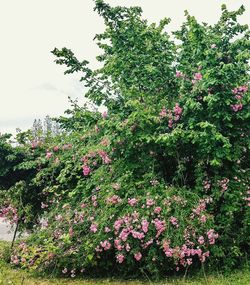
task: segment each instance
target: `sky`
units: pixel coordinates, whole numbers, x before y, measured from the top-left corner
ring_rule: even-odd
[[[83,84],[79,82],[80,75],[63,75],[64,68],[55,64],[53,55],[49,52],[56,47],[60,48],[65,47],[70,48],[80,60],[87,59],[93,69],[99,65],[95,58],[100,52],[93,39],[96,33],[101,33],[104,29],[103,21],[94,10],[94,0],[0,0],[0,133],[15,133],[16,128],[20,128],[24,131],[32,126],[34,119],[42,119],[47,115],[54,117],[62,115],[66,109],[70,107],[68,96],[74,99],[78,98],[81,105],[84,101],[84,89]],[[243,4],[246,8],[246,12],[240,19],[240,23],[250,24],[250,0],[118,0],[106,0],[110,5],[129,6],[140,6],[144,9],[143,16],[150,22],[156,22],[165,17],[170,17],[172,21],[168,27],[169,31],[177,30],[184,20],[184,10],[188,10],[190,14],[195,16],[200,22],[215,23],[220,15],[220,8],[223,3],[231,10],[235,10]]]

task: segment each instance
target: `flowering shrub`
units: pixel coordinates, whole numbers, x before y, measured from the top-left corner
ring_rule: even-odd
[[[164,30],[170,19],[163,19],[158,26],[141,20],[141,8],[112,7],[100,0],[96,0],[95,8],[104,19],[107,29],[96,38],[104,53],[97,58],[103,64],[101,68],[92,72],[87,61],[78,61],[72,52],[65,48],[51,52],[56,56],[56,63],[67,65],[66,73],[81,72],[83,81],[88,90],[86,96],[92,104],[106,106],[103,113],[73,104],[73,110],[67,110],[69,116],[56,119],[66,133],[34,145],[34,139],[19,141],[19,146],[25,153],[23,161],[17,163],[16,169],[25,169],[29,175],[17,179],[17,184],[0,186],[4,189],[3,206],[0,210],[1,216],[11,216],[25,227],[34,230],[30,236],[16,245],[11,260],[14,265],[44,271],[51,271],[71,277],[89,273],[134,275],[143,271],[150,275],[157,276],[171,271],[197,267],[208,261],[213,265],[235,266],[244,255],[248,244],[247,221],[249,194],[249,93],[247,85],[249,81],[249,30],[237,22],[237,17],[244,12],[243,6],[237,12],[229,12],[223,5],[221,19],[213,26],[199,23],[186,12],[186,23],[174,35],[181,43],[177,47]]]

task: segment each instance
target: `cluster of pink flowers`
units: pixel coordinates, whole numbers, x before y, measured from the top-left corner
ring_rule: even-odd
[[[179,105],[180,104],[176,103],[174,109],[175,121],[178,121],[179,120],[183,110]]]
[[[167,116],[167,112],[165,107],[163,107],[159,114],[159,115],[161,118],[165,118]]]
[[[135,198],[128,198],[128,204],[133,207],[134,206],[138,203],[138,200]]]
[[[39,147],[42,143],[43,142],[39,140],[35,140],[31,142],[31,148],[34,149]]]
[[[62,150],[66,150],[71,149],[73,145],[71,144],[65,144],[62,146]]]
[[[9,221],[12,224],[16,224],[18,222],[19,216],[18,218],[17,207],[16,209],[13,205],[9,204],[11,205],[1,207],[0,210],[0,218],[4,218],[4,219]]]
[[[102,118],[105,119],[106,119],[108,115],[107,111],[104,111],[102,114]]]
[[[160,214],[160,213],[162,210],[162,208],[160,207],[156,207],[154,210],[155,215],[156,214]]]
[[[179,121],[180,118],[183,111],[183,110],[179,105],[177,102],[175,105],[172,112],[170,109],[165,110],[167,109],[164,106],[162,109],[160,113],[159,114],[160,118],[164,118],[167,117],[168,119],[168,127],[171,128],[173,127],[173,123]]]
[[[119,263],[123,263],[123,262],[125,258],[126,257],[122,254],[118,254],[116,257],[117,262]]]
[[[224,178],[224,179],[218,181],[218,183],[221,188],[221,192],[225,192],[228,188],[229,179],[228,178]]]
[[[144,233],[147,233],[148,232],[149,222],[145,219],[143,219],[141,223],[142,229]]]
[[[108,156],[106,152],[102,150],[101,150],[99,151],[98,152],[98,153],[102,160],[104,164],[110,164],[112,162],[110,158]]]
[[[199,81],[203,79],[201,78],[203,78],[201,73],[197,72],[199,73],[195,73],[194,75],[194,79],[192,81],[193,85],[194,84]]]
[[[244,96],[242,95],[248,91],[248,86],[240,86],[235,88],[232,90],[233,95],[234,94],[237,95],[241,95]],[[242,98],[243,97],[239,98],[242,99]]]
[[[140,261],[142,257],[142,256],[141,252],[138,252],[134,254],[134,259],[135,257],[136,261]]]
[[[83,175],[86,176],[88,176],[90,174],[91,170],[91,168],[89,166],[85,165],[82,166],[83,171]]]
[[[106,201],[108,203],[113,204],[117,204],[121,202],[122,200],[118,195],[114,195],[112,196],[107,198]]]
[[[170,220],[171,224],[178,228],[179,227],[177,218],[172,216],[171,215]]]
[[[104,250],[105,251],[109,250],[111,247],[111,243],[107,240],[103,240],[105,241],[101,241],[100,244],[101,246]]]
[[[197,255],[199,258],[201,262],[205,262],[206,257],[209,257],[209,251],[203,253],[203,251],[199,248],[192,248],[188,247],[185,243],[181,248],[179,247],[170,248],[170,241],[168,240],[169,241],[164,240],[163,243],[163,251],[167,257],[172,257],[174,256],[178,258],[179,260],[179,264],[183,266],[191,265],[193,256]]]
[[[201,245],[203,245],[205,241],[204,237],[202,236],[201,235],[198,239],[198,243]]]
[[[238,103],[234,104],[231,105],[231,109],[235,112],[237,112],[241,110],[242,110],[243,106],[243,105],[241,101],[244,95],[244,92],[245,94],[248,90],[248,87],[246,86],[241,86],[234,88],[232,91],[232,92],[235,96],[236,100],[237,98]]]
[[[176,71],[176,77],[178,78],[182,78],[183,77],[183,73],[180,71]]]
[[[146,200],[146,204],[147,208],[148,208],[154,205],[155,203],[155,201],[153,199],[149,198]]]
[[[218,238],[218,234],[216,233],[215,233],[214,229],[210,229],[207,233],[207,236],[209,240],[209,244],[215,244],[215,240]]]
[[[204,210],[205,212],[206,206],[206,201],[202,200],[200,200],[200,202],[198,206],[198,208],[197,206],[194,210],[193,208],[193,213],[197,215],[198,217]]]
[[[241,110],[242,110],[243,106],[243,104],[241,103],[237,104],[235,104],[231,105],[231,109],[235,112],[237,112]]]
[[[12,255],[11,258],[11,263],[15,265],[18,265],[20,261],[17,255]]]
[[[91,152],[86,155],[85,155],[81,158],[81,162],[82,162],[85,164],[82,166],[83,170],[83,174],[84,176],[88,176],[90,174],[91,170],[90,165],[89,167],[90,159],[91,158],[95,158],[98,154],[104,164],[110,164],[112,161],[109,157],[107,153],[103,150],[100,150],[96,152]],[[91,163],[95,166],[97,165],[97,161],[95,160]]]
[[[157,218],[153,220],[153,222],[155,226],[157,232],[156,237],[157,239],[161,234],[161,233],[165,231],[166,227],[166,222],[163,220],[161,220]]]
[[[97,224],[93,223],[92,223],[90,227],[90,231],[94,233],[96,233],[98,231],[98,227]]]
[[[46,159],[50,159],[53,155],[53,153],[48,151],[46,153]]]
[[[206,192],[207,191],[209,190],[211,186],[211,182],[208,180],[204,180],[203,182],[203,186]]]

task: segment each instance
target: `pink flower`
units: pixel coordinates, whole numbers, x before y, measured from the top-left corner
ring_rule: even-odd
[[[123,250],[124,246],[123,246],[119,243],[121,243],[121,240],[117,239],[114,240],[114,245],[117,250],[119,251]]]
[[[199,220],[203,223],[205,223],[207,219],[205,215],[202,215]]]
[[[54,146],[53,148],[54,152],[56,152],[60,149],[59,148],[58,146]]]
[[[120,239],[125,242],[127,239],[130,233],[130,229],[129,229],[126,228],[122,230],[119,236]]]
[[[138,261],[140,261],[142,257],[142,254],[139,252],[138,252],[134,254],[134,258]]]
[[[154,213],[159,214],[160,214],[161,210],[162,210],[161,207],[157,207],[154,209]]]
[[[56,221],[62,221],[63,219],[62,215],[58,214],[60,215],[56,215],[55,218]]]
[[[101,150],[99,151],[98,152],[99,156],[101,157],[104,164],[110,164],[112,162],[110,158],[108,156],[106,152],[102,150]]]
[[[216,44],[212,44],[211,47],[213,49],[217,47]]]
[[[146,220],[142,220],[142,224],[141,222],[143,232],[145,233],[149,232],[148,231],[149,222]]]
[[[100,244],[103,248],[105,251],[110,249],[111,248],[111,244],[108,240],[104,240],[103,243],[101,240]]]
[[[86,165],[85,165],[81,168],[83,168],[83,174],[84,176],[88,176],[89,175],[91,171],[90,167],[89,167]]]
[[[129,252],[131,248],[129,244],[127,243],[125,247],[126,251]]]
[[[135,206],[138,202],[139,201],[135,198],[128,198],[128,204],[132,206]]]
[[[202,244],[200,245],[204,244],[205,241],[203,236],[200,236],[198,240],[199,244]]]
[[[200,73],[195,73],[194,76],[194,80],[198,81],[201,80],[202,80],[202,74]]]
[[[114,228],[116,231],[120,231],[119,230],[123,223],[123,220],[121,218],[117,219],[114,223]]]
[[[147,199],[146,202],[147,207],[149,207],[153,205],[155,204],[153,203],[155,203],[153,199]]]
[[[41,203],[41,208],[43,208],[41,209],[48,208],[48,205],[42,202]]]
[[[235,112],[237,112],[241,110],[242,110],[243,106],[243,104],[239,103],[241,104],[237,104],[231,105],[231,109]]]
[[[167,116],[166,108],[164,106],[159,114],[161,118],[163,118]]]
[[[237,100],[241,100],[243,98],[242,95],[235,95],[235,97]]]
[[[53,153],[51,152],[47,152],[46,155],[46,159],[48,159],[52,157],[53,155]]]
[[[165,231],[166,228],[165,221],[162,221],[158,219],[155,219],[153,222],[157,231],[157,233],[156,237],[159,237],[162,232]]]
[[[98,228],[97,224],[93,223],[92,223],[90,227],[90,231],[94,233],[96,233],[98,229]]]
[[[104,230],[105,233],[107,233],[111,231],[111,229],[110,228],[106,226]]]
[[[180,104],[176,103],[174,108],[174,112],[176,116],[179,115],[183,114],[182,113],[182,109],[183,110],[179,105]]]
[[[123,254],[118,254],[116,257],[116,259],[118,263],[122,263],[124,261],[125,257]]]
[[[178,228],[179,227],[177,218],[176,218],[172,216],[170,218],[170,223],[171,221],[172,225],[176,226]]]
[[[105,111],[102,113],[102,116],[105,120],[107,117],[107,111]]]
[[[132,236],[136,239],[142,240],[145,236],[145,234],[134,230],[131,231]]]
[[[20,264],[19,263],[19,260],[17,256],[15,255],[16,256],[11,256],[11,262],[16,265]]]
[[[218,238],[218,234],[216,233],[215,233],[214,229],[210,229],[207,233],[208,238],[209,240],[209,244],[214,244],[216,239]]]
[[[180,71],[176,71],[176,77],[178,78],[183,77],[183,73]]]
[[[114,195],[106,199],[106,201],[107,203],[116,204],[120,203],[122,200],[118,195]]]

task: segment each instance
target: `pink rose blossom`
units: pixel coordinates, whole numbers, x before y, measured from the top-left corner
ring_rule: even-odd
[[[179,78],[183,77],[183,73],[180,71],[176,71],[176,77]]]
[[[135,206],[138,202],[139,201],[135,198],[128,198],[128,204],[132,206]]]
[[[200,236],[198,240],[199,244],[202,244],[200,245],[204,244],[205,241],[203,236]]]
[[[134,254],[134,258],[138,261],[140,261],[142,257],[142,254],[139,252],[138,252]]]
[[[97,224],[93,223],[92,223],[90,227],[90,231],[94,233],[96,233],[98,229],[98,228]]]
[[[143,232],[145,233],[149,232],[148,231],[149,222],[146,220],[142,220],[142,224],[141,222]]]
[[[48,159],[52,157],[53,155],[53,153],[51,152],[47,152],[46,155],[46,159]]]
[[[154,213],[159,214],[160,214],[161,210],[162,211],[161,207],[157,207],[154,209]]]
[[[86,165],[85,165],[81,168],[83,168],[83,174],[84,176],[88,176],[89,175],[91,171],[90,167],[89,167]]]
[[[202,74],[200,73],[195,73],[194,76],[194,80],[197,81],[198,81],[202,80]]]
[[[164,106],[159,114],[160,117],[163,118],[167,116],[166,108]]]
[[[116,259],[118,263],[122,263],[124,261],[125,257],[123,254],[118,254],[116,257]]]
[[[154,200],[150,198],[151,199],[147,199],[146,202],[147,207],[149,207],[155,204]]]

